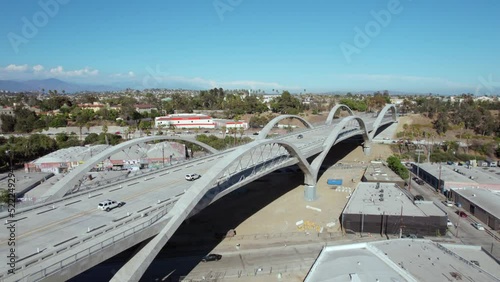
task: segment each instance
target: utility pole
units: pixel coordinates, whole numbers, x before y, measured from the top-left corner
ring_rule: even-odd
[[[403,226],[403,205],[401,205],[400,223],[400,231],[399,238],[402,238]]]
[[[417,177],[420,177],[419,173],[420,161],[420,154],[424,151],[420,149],[416,149],[418,150],[414,150],[418,153],[417,165],[418,163],[417,170]]]
[[[162,165],[164,168],[165,164],[165,158],[164,151],[165,145],[163,142],[162,146],[163,144],[162,149]]]
[[[439,193],[441,186],[441,162],[439,165],[439,174],[438,185],[437,189]]]

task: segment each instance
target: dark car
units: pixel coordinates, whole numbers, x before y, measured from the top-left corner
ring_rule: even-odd
[[[302,133],[301,135],[300,133],[297,137],[297,139],[302,139],[303,137]]]
[[[222,255],[218,254],[209,254],[205,256],[204,256],[201,261],[203,262],[212,261],[217,261],[221,259],[222,257]]]
[[[463,218],[467,218],[467,214],[465,212],[461,211],[456,211],[456,214]]]
[[[417,201],[424,201],[424,197],[421,195],[416,195],[415,197],[414,195],[414,200]]]

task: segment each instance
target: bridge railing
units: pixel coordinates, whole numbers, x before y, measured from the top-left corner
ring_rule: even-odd
[[[81,251],[65,257],[59,261],[41,269],[32,274],[28,274],[16,281],[38,281],[43,279],[85,258],[119,242],[120,241],[127,238],[132,235],[149,227],[168,213],[169,207],[174,202],[169,202],[148,212],[149,213],[159,210],[161,210],[146,221],[129,228],[100,242],[90,246]],[[115,225],[111,228],[108,228],[104,231],[85,238],[77,242],[73,242],[69,245],[55,250],[50,254],[44,254],[43,258],[55,255],[65,250],[69,250],[71,247],[78,246],[92,238],[97,237],[131,222],[144,217],[143,215],[139,215],[129,220]],[[25,268],[43,259],[39,257],[37,260],[26,262],[23,268]],[[7,277],[7,273],[4,273],[0,278]]]
[[[55,200],[45,201],[50,197],[38,198],[36,202],[26,202],[16,203],[16,215],[35,209],[43,207],[50,207],[60,202],[65,201],[72,198],[79,197],[83,195],[107,188],[110,185],[116,185],[121,183],[119,182],[115,182],[108,185],[90,189],[85,191],[80,191],[76,193],[66,195],[65,197]],[[131,180],[136,179],[154,174],[164,170],[168,170],[176,167],[184,165],[187,161],[183,161],[171,166],[141,173],[140,175],[135,175],[123,180],[122,182],[130,181]],[[208,158],[217,157],[223,154],[228,152],[226,151],[218,153],[204,156],[194,159],[189,160],[203,160]],[[9,214],[5,211],[0,210],[0,219],[9,217]]]

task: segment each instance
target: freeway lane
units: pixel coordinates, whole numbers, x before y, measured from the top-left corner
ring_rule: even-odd
[[[37,249],[48,248],[40,254],[30,257],[27,261],[54,251],[61,246],[54,247],[54,245],[77,236],[75,241],[87,236],[87,230],[106,225],[104,229],[113,224],[113,220],[124,217],[130,212],[133,216],[139,214],[141,210],[158,205],[158,200],[163,201],[181,194],[190,187],[192,183],[184,180],[184,174],[189,173],[200,173],[202,177],[199,181],[203,181],[203,174],[217,162],[224,161],[227,152],[205,161],[195,160],[180,167],[169,169],[169,175],[163,170],[152,176],[147,176],[142,179],[131,180],[129,184],[124,184],[122,189],[110,191],[120,186],[109,186],[98,192],[92,192],[92,194],[103,194],[89,199],[86,194],[57,203],[54,210],[47,211],[47,207],[36,209],[23,213],[17,217],[27,217],[16,223],[16,254],[19,260],[35,253]],[[290,134],[281,138],[294,143],[303,152],[307,152],[314,148],[322,148],[322,142],[326,139],[327,133],[336,124]],[[113,199],[127,202],[125,206],[108,213],[97,210],[97,203],[106,199]],[[0,235],[0,253],[8,253],[9,249],[6,243],[7,235]],[[0,273],[7,271],[6,256],[0,260]],[[126,225],[109,232],[119,233]],[[247,155],[241,159],[250,162],[252,157]],[[303,139],[297,139],[297,134],[303,134]],[[90,240],[100,241],[99,237]],[[368,128],[370,128],[370,122],[367,122]],[[73,240],[68,243],[63,245],[72,244]],[[265,151],[259,154],[266,155]],[[22,266],[21,261],[18,266]]]

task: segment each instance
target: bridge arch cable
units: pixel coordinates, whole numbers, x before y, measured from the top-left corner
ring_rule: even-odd
[[[370,134],[370,139],[371,141],[374,137],[383,120],[389,118],[385,115],[389,113],[391,114],[391,118],[393,122],[397,122],[397,110],[394,104],[387,104],[378,112],[377,117],[374,123],[373,124],[373,128]]]
[[[278,167],[271,167],[271,162],[277,155],[286,161],[280,165],[287,166],[298,162],[300,168],[306,173],[311,173],[311,169],[307,161],[300,153],[299,149],[291,143],[281,140],[265,139],[267,140],[259,140],[244,145],[236,149],[223,158],[225,159],[214,164],[203,176],[207,180],[201,181],[196,181],[174,205],[169,212],[171,216],[159,233],[153,238],[115,274],[111,281],[138,280],[162,248],[168,241],[186,218],[191,214],[196,213],[215,200],[212,198],[224,193],[233,187],[226,185],[230,179],[226,179],[222,183],[221,181],[224,176],[232,175],[243,182],[248,183],[267,173]],[[256,165],[267,166],[268,170],[263,170],[260,175],[246,176],[251,174],[253,170],[241,166],[241,158],[248,158],[248,153],[257,153],[258,150],[267,152],[260,155],[256,160]],[[234,168],[244,169],[238,172]],[[287,154],[286,158],[279,154]],[[272,149],[273,145],[277,148]],[[243,174],[246,178],[242,178]],[[206,195],[210,195],[209,199]]]
[[[134,139],[124,142],[109,148],[99,153],[74,169],[63,178],[51,187],[43,196],[48,200],[53,200],[61,198],[65,196],[67,192],[73,190],[79,183],[84,176],[100,162],[120,151],[124,149],[132,147],[136,145],[153,141],[168,140],[177,140],[189,142],[197,145],[206,150],[210,153],[214,154],[219,152],[218,150],[208,145],[194,139],[177,136],[148,136],[145,137]]]
[[[350,116],[343,119],[335,126],[333,130],[326,139],[323,144],[323,151],[315,158],[311,164],[314,174],[314,178],[309,180],[315,184],[316,178],[322,163],[333,146],[345,136],[348,132],[357,130],[360,131],[365,143],[367,143],[371,141],[368,130],[362,118],[355,116]],[[359,127],[355,127],[351,129],[347,129],[346,126],[353,122],[357,122]],[[342,131],[346,129],[348,130],[347,132]]]
[[[336,114],[338,110],[342,109],[346,110],[349,114],[350,116],[354,116],[354,114],[352,110],[346,105],[342,104],[337,104],[331,109],[327,118],[325,122],[326,125],[331,125]]]
[[[309,122],[302,117],[295,115],[281,115],[274,118],[265,125],[256,137],[256,140],[261,140],[266,139],[267,136],[272,129],[281,121],[287,119],[297,119],[306,127],[312,129],[314,128],[314,125]]]

